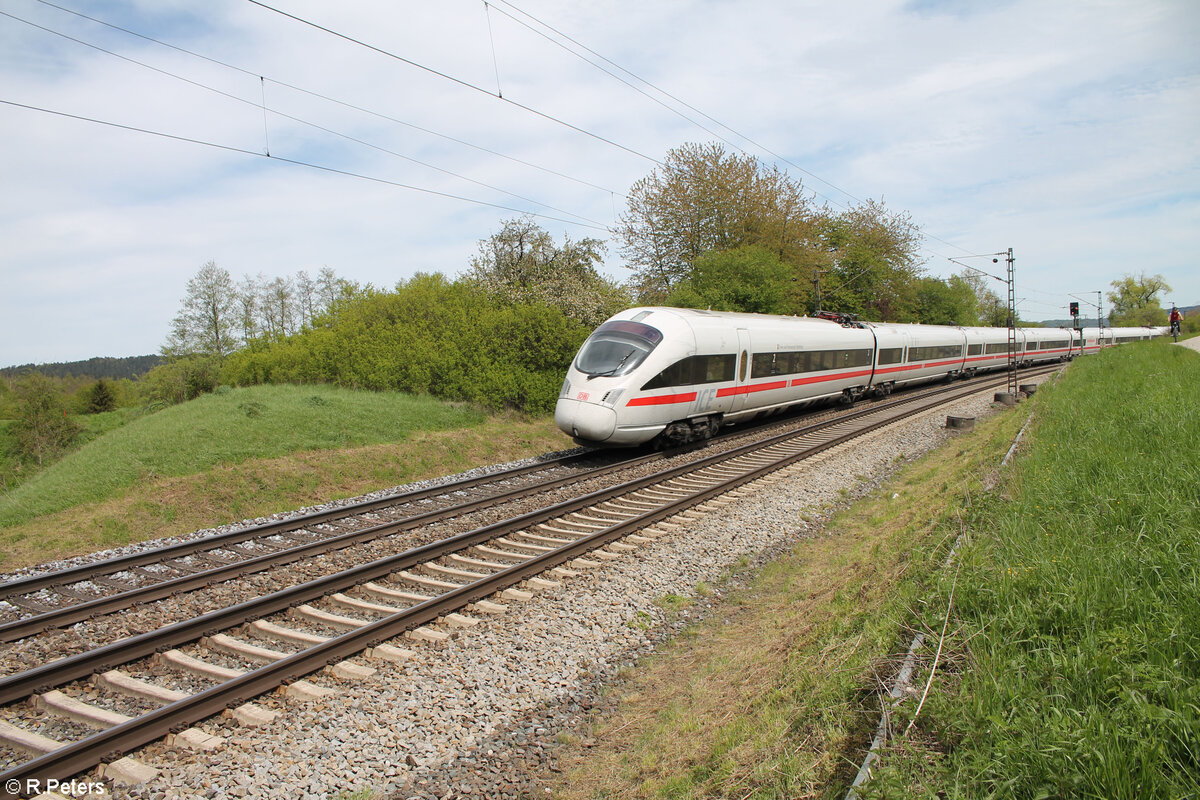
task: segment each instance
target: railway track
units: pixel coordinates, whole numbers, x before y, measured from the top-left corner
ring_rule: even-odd
[[[0,679],[0,705],[30,698],[52,713],[72,714],[103,730],[68,743],[30,740],[25,746],[45,752],[0,774],[0,786],[53,776],[65,778],[88,769],[114,753],[126,752],[273,689],[331,664],[349,677],[366,675],[370,668],[345,660],[365,652],[376,658],[403,658],[403,653],[382,643],[403,634],[434,639],[448,635],[434,621],[457,625],[472,624],[461,612],[495,613],[506,601],[526,596],[517,584],[536,589],[613,558],[670,528],[669,518],[708,503],[725,503],[719,497],[815,454],[898,419],[1005,382],[976,380],[933,397],[908,396],[821,423],[751,442],[612,487],[309,582]],[[77,685],[91,677],[108,691],[130,693],[160,706],[127,719],[83,709],[71,698],[95,693]],[[206,675],[207,687],[186,693],[132,677],[132,673],[149,675],[163,669]],[[225,652],[240,666],[230,667],[188,654],[186,648],[201,655]],[[240,633],[273,643],[267,648],[226,632],[245,625]]]
[[[195,589],[371,541],[612,472],[653,457],[606,457],[591,453],[577,453],[442,484],[275,521],[0,584],[0,599],[28,613],[0,623],[0,642],[11,642],[37,633]]]
[[[575,453],[342,506],[313,512],[59,570],[28,576],[0,584],[0,643],[13,642],[37,634],[256,573],[341,550],[611,474],[687,451],[632,455],[608,451]],[[794,418],[741,426],[724,440],[757,434],[762,428],[795,426]],[[933,390],[926,388],[909,391],[905,396],[920,396]]]

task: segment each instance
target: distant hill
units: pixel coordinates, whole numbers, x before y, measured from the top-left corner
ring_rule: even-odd
[[[0,376],[10,378],[34,371],[53,377],[82,377],[114,379],[138,377],[163,362],[162,357],[157,355],[146,355],[119,358],[109,357],[97,357],[82,361],[42,364],[28,364],[0,369]]]

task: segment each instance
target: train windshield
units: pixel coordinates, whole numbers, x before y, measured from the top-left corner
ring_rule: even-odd
[[[592,377],[624,375],[637,367],[663,339],[663,334],[656,328],[637,322],[618,320],[606,322],[592,334],[582,347],[575,363],[576,369]]]

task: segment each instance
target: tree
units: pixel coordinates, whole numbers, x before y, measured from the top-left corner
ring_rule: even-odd
[[[969,326],[978,324],[977,303],[976,296],[971,286],[959,276],[953,276],[946,280],[930,277],[918,279],[916,286],[916,321],[922,324],[937,325],[956,325]]]
[[[973,324],[991,327],[1008,327],[1008,305],[990,286],[988,281],[996,279],[972,269],[963,271],[960,275],[953,276],[971,287],[974,293],[976,302],[976,320]]]
[[[169,404],[181,403],[196,398],[201,394],[214,391],[219,382],[219,363],[217,357],[196,355],[176,358],[149,371],[141,380],[142,387],[151,401]]]
[[[103,379],[99,379],[87,392],[85,399],[85,413],[90,414],[102,413],[113,410],[116,405],[116,399],[111,385]]]
[[[173,356],[200,354],[222,358],[236,348],[237,297],[232,278],[229,272],[210,261],[203,266],[187,284],[187,292],[163,350],[164,355]]]
[[[237,287],[237,314],[242,333],[242,342],[249,343],[261,336],[262,328],[260,323],[261,311],[261,286],[265,279],[260,272],[258,279],[246,274]]]
[[[821,283],[825,287],[824,308],[854,313],[875,321],[907,321],[915,319],[916,281],[920,276],[921,266],[918,256],[920,233],[908,214],[889,211],[881,202],[870,200],[821,220],[817,232],[826,277]]]
[[[300,328],[311,326],[317,312],[317,303],[316,299],[317,285],[305,270],[298,270],[294,281],[296,304]]]
[[[260,304],[264,332],[268,337],[281,338],[295,332],[298,328],[295,322],[297,315],[295,287],[290,278],[276,277],[269,282],[260,284],[261,291]]]
[[[69,418],[60,393],[52,380],[36,372],[28,375],[16,383],[13,389],[15,397],[17,418],[10,428],[18,451],[21,455],[34,459],[40,468],[47,460],[55,458],[70,446],[80,430],[79,426]]]
[[[640,296],[652,300],[666,296],[677,285],[691,277],[695,261],[708,252],[729,250],[748,245],[758,245],[775,253],[781,262],[797,266],[806,263],[805,248],[818,215],[804,195],[802,185],[775,167],[768,168],[752,157],[726,153],[720,144],[686,144],[667,153],[662,166],[634,184],[615,236],[622,242],[621,253],[635,272],[635,286]]]
[[[711,251],[697,258],[691,276],[678,284],[667,297],[667,305],[681,307],[706,308],[714,310],[777,314],[796,313],[802,305],[795,297],[794,269],[780,260],[777,254],[759,245],[748,245],[725,251]]]
[[[1109,318],[1113,326],[1161,326],[1167,324],[1167,312],[1161,308],[1158,296],[1160,293],[1171,292],[1171,288],[1160,273],[1149,277],[1144,271],[1137,276],[1127,274],[1119,280],[1110,284],[1115,290],[1106,294],[1112,308]]]
[[[556,245],[551,235],[528,217],[505,221],[500,231],[479,243],[478,254],[472,258],[471,267],[465,278],[468,283],[481,289],[491,297],[512,304],[543,303],[590,327],[594,327],[617,311],[632,304],[627,291],[597,272],[596,265],[601,263],[604,247],[601,241],[589,237],[576,242],[565,236],[561,245]]]

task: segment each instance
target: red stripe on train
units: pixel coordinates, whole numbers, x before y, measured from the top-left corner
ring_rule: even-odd
[[[683,403],[694,401],[697,396],[696,392],[668,395],[634,398],[627,402],[627,406],[640,406],[661,405]]]

